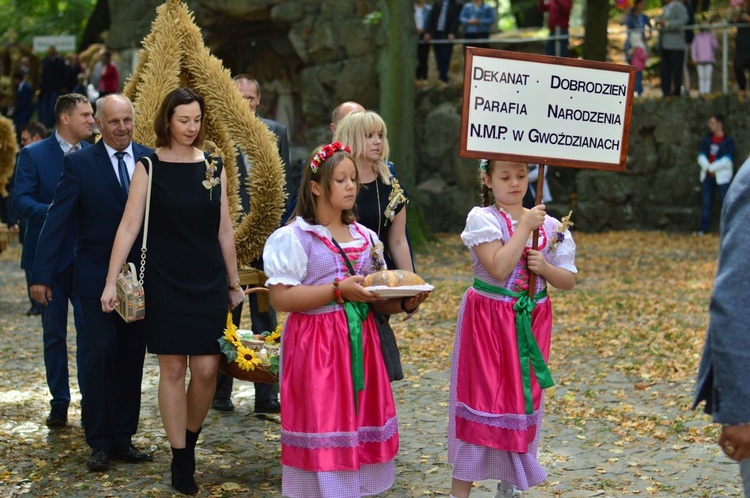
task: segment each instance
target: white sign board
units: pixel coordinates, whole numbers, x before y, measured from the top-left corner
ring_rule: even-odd
[[[73,52],[76,50],[75,41],[75,36],[71,35],[60,35],[56,36],[37,36],[33,37],[33,51],[36,53],[45,53],[49,46],[54,46],[58,52]]]
[[[461,154],[467,157],[501,159],[566,166],[615,170],[624,170],[626,156],[635,69],[629,66],[485,49],[468,48],[464,80],[464,97],[462,121]]]

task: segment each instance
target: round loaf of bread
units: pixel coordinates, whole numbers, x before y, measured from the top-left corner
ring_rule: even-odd
[[[401,270],[386,270],[367,275],[364,279],[363,286],[367,287],[378,286],[397,287],[408,286],[425,285],[425,281],[418,275],[412,272]]]

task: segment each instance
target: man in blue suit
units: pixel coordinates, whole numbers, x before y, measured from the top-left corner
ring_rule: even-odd
[[[20,266],[28,273],[32,270],[40,233],[62,171],[65,156],[87,146],[83,140],[91,136],[94,119],[92,107],[87,97],[77,94],[65,94],[58,98],[55,105],[56,132],[48,138],[24,147],[20,152],[14,177],[14,207],[17,215],[26,221],[24,242]],[[68,301],[72,302],[77,333],[77,361],[79,388],[83,398],[85,390],[81,382],[82,365],[85,358],[85,347],[82,340],[84,322],[78,298],[73,292],[73,258],[76,228],[74,222],[62,233],[55,266],[51,270],[52,275],[50,284],[54,286],[55,292],[47,302],[42,314],[42,322],[46,376],[49,389],[52,396],[50,414],[46,421],[47,427],[58,428],[66,426],[70,394],[68,367],[67,329]]]
[[[92,451],[86,466],[92,471],[107,471],[111,459],[133,463],[152,460],[152,455],[138,451],[131,443],[131,437],[136,433],[140,409],[141,383],[146,344],[143,321],[126,324],[117,313],[103,313],[100,300],[108,269],[111,250],[127,199],[126,192],[137,161],[153,152],[148,148],[132,142],[134,109],[130,100],[119,94],[110,94],[98,100],[96,119],[102,138],[98,143],[64,159],[64,169],[40,237],[31,279],[31,294],[38,302],[43,302],[56,294],[54,271],[69,228],[77,224],[76,252],[74,263],[74,287],[79,295],[86,326],[84,337],[87,354],[81,379],[85,388],[83,415],[86,439]],[[131,262],[139,262],[139,242],[129,256]]]

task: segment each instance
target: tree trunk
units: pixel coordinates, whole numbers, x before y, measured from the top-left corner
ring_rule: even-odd
[[[103,32],[109,29],[110,25],[110,13],[108,0],[97,0],[94,10],[88,20],[78,49],[79,54],[91,45],[102,41],[100,37]]]
[[[390,160],[395,164],[400,183],[407,192],[413,192],[415,188],[414,124],[416,51],[417,35],[414,20],[414,5],[412,1],[396,0],[381,0],[382,19],[381,23],[382,47],[379,60],[379,101],[380,113],[387,125],[390,150]],[[426,235],[418,208],[415,203],[410,203],[407,220],[412,244],[418,247],[425,239]]]
[[[610,6],[608,0],[587,0],[585,11],[585,35],[583,51],[583,58],[589,60],[602,61],[606,61],[608,43],[607,30]]]

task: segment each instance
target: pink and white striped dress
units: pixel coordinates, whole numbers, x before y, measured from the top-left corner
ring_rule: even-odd
[[[454,465],[453,478],[464,481],[499,479],[523,491],[542,482],[547,476],[537,461],[537,449],[543,412],[542,391],[532,366],[526,367],[529,380],[525,393],[521,364],[525,354],[520,354],[514,307],[523,291],[521,287],[528,277],[524,257],[504,281],[495,280],[479,261],[473,249],[477,245],[498,240],[507,244],[517,224],[507,213],[492,206],[472,209],[461,237],[471,254],[475,284],[465,292],[459,311],[452,358],[448,439],[449,462]],[[547,216],[541,228],[538,249],[550,263],[574,272],[575,245],[569,231],[559,234],[555,231],[559,220]],[[552,305],[544,292],[547,281],[537,276],[535,294],[541,293],[531,314],[531,332],[545,363],[549,354],[552,320]]]
[[[358,406],[355,406],[347,318],[341,305],[333,303],[314,310],[290,313],[282,331],[280,385],[281,401],[282,495],[290,498],[357,497],[381,493],[392,487],[395,477],[394,459],[399,446],[398,427],[394,399],[382,356],[379,338],[372,314],[368,313],[362,324],[362,341],[364,376],[364,389],[357,394]],[[322,225],[311,225],[298,217],[293,223],[279,229],[270,236],[264,248],[264,270],[268,277],[267,285],[312,285],[331,284],[336,277],[343,279],[350,275],[342,255],[332,243],[330,233]],[[355,223],[348,228],[355,241],[340,244],[358,275],[372,273],[371,246],[378,241],[376,234],[362,225]]]

